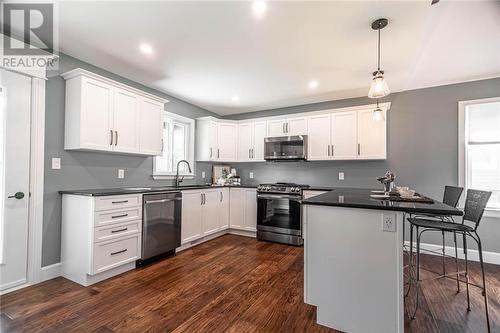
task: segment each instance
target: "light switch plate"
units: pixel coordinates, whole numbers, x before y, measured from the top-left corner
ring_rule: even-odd
[[[61,169],[61,159],[59,158],[52,158],[52,169],[57,170]]]
[[[201,176],[204,180],[205,178],[205,173],[206,172],[202,171]]]
[[[382,231],[387,232],[396,232],[396,215],[391,213],[383,213],[382,216]]]
[[[252,179],[254,178],[254,173],[253,172],[249,172],[249,178]]]
[[[344,172],[339,172],[338,177],[339,180],[344,180]]]
[[[119,179],[123,179],[124,177],[124,169],[118,169],[118,177]]]

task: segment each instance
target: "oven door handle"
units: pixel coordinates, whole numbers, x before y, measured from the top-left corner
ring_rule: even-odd
[[[258,194],[257,197],[257,199],[287,199],[291,201],[296,201],[300,202],[301,200],[301,196],[285,195],[264,195]]]

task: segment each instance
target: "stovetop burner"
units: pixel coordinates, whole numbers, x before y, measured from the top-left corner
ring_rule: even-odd
[[[309,185],[282,182],[278,182],[274,184],[260,184],[257,188],[257,192],[261,192],[284,193],[302,195],[302,190],[309,187]]]

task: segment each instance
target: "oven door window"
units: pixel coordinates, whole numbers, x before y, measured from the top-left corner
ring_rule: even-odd
[[[278,232],[286,232],[287,229],[296,232],[301,230],[301,215],[299,199],[277,198],[258,198],[258,212],[257,221],[258,227],[266,227],[260,229],[271,231],[271,228]]]

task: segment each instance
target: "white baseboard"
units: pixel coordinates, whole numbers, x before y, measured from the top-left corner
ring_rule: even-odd
[[[42,267],[41,270],[41,276],[40,274],[41,280],[38,282],[41,282],[56,278],[57,277],[61,276],[61,262],[54,264]]]
[[[485,263],[500,265],[500,253],[494,252],[483,251],[483,259]],[[422,250],[442,252],[442,246],[433,244],[425,243],[420,244]],[[476,261],[479,262],[479,252],[474,249],[468,249],[468,260]],[[445,246],[445,254],[451,256],[455,257],[455,251],[454,247],[449,246]],[[458,257],[463,260],[464,258],[463,248],[458,248]],[[428,254],[437,255],[441,255],[438,253],[431,253],[423,252]],[[405,245],[409,247],[409,241],[405,241]],[[414,243],[414,252],[416,248],[416,243]]]

